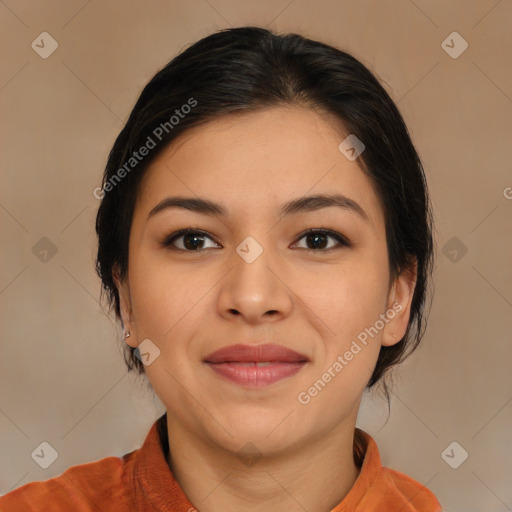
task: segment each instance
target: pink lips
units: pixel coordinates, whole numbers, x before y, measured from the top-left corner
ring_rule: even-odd
[[[246,345],[238,344],[222,348],[207,356],[204,360],[214,371],[223,377],[241,385],[256,387],[266,386],[295,374],[310,360],[304,355],[282,346],[273,344],[257,345]]]

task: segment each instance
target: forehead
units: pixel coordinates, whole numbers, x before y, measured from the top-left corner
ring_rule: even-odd
[[[298,107],[275,107],[267,110],[230,114],[186,131],[163,150],[147,169],[140,186],[136,209],[145,216],[160,201],[171,194],[206,197],[225,206],[228,214],[252,216],[259,212],[271,212],[291,199],[310,194],[343,194],[360,204],[367,213],[373,226],[383,226],[383,214],[379,200],[370,180],[355,161],[348,160],[338,149],[338,145],[347,135],[339,121],[333,115]]]

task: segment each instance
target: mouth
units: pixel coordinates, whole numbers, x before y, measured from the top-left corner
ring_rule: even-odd
[[[285,347],[273,344],[257,345],[243,345],[239,344],[225,347],[212,353],[203,360],[220,377],[243,386],[254,387],[263,387],[292,376],[299,372],[309,361],[308,357]]]

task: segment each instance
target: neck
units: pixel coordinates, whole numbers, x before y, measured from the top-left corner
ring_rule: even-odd
[[[340,425],[316,439],[304,441],[300,447],[275,455],[262,455],[242,461],[238,455],[201,438],[167,415],[168,436],[170,452],[168,462],[175,478],[191,503],[202,512],[238,512],[242,510],[249,512],[268,512],[272,510],[285,510],[289,512],[302,512],[306,511],[329,512],[340,503],[353,486],[359,474],[359,469],[354,460],[354,437],[355,421]]]

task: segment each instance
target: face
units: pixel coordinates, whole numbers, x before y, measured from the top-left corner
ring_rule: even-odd
[[[297,107],[277,107],[266,111],[231,115],[185,132],[153,161],[142,180],[130,232],[128,277],[118,284],[124,325],[133,333],[126,341],[135,347],[145,339],[148,364],[145,369],[153,389],[165,405],[169,416],[191,433],[234,452],[247,442],[253,442],[261,451],[275,452],[308,443],[343,425],[353,427],[363,391],[373,371],[381,346],[397,343],[406,331],[414,284],[403,276],[390,283],[383,209],[371,183],[355,161],[348,160],[337,147],[346,136],[332,117]],[[293,372],[285,373],[291,366],[281,363],[282,378],[258,385],[233,381],[205,361],[212,352],[233,344],[255,345],[276,344],[300,353],[306,362],[296,363]],[[214,202],[222,212],[172,206],[155,208],[165,200],[177,196]],[[308,195],[343,195],[337,205],[320,200],[300,203],[284,211],[285,205]],[[271,372],[262,366],[260,375]],[[189,234],[176,233],[189,228]]]

